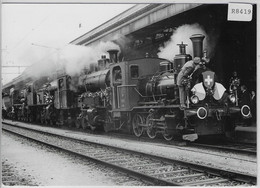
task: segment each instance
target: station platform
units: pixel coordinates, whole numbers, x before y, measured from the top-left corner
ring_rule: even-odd
[[[248,143],[252,144],[256,144],[257,140],[257,128],[256,124],[254,124],[252,125],[247,127],[243,126],[237,126],[235,129],[235,140],[238,142]]]

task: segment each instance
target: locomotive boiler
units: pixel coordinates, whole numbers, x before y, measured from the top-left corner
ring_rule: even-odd
[[[178,89],[176,81],[178,73],[183,65],[188,61],[192,59],[192,57],[188,54],[186,54],[186,46],[188,45],[181,43],[182,44],[178,44],[179,48],[180,54],[175,55],[174,60],[173,62],[169,61],[164,61],[160,62],[159,67],[159,69],[154,75],[143,78],[140,79],[139,90],[143,95],[153,97],[162,96],[160,97],[164,96],[168,99],[177,99],[178,97]]]

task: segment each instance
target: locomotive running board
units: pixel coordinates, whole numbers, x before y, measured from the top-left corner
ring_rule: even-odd
[[[198,134],[194,133],[192,134],[187,134],[182,136],[183,141],[184,140],[187,140],[192,142],[196,140],[197,138],[198,140]]]

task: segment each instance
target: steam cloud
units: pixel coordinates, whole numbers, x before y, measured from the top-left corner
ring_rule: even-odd
[[[89,68],[90,63],[97,63],[97,60],[101,58],[101,55],[106,55],[107,58],[110,55],[106,52],[111,49],[116,49],[120,51],[120,50],[119,46],[112,42],[108,41],[109,42],[102,42],[95,46],[84,47],[82,46],[73,45],[69,45],[62,50],[59,63],[65,68],[66,73],[72,76],[76,74],[78,74],[85,68]]]
[[[33,78],[39,78],[43,76],[50,76],[58,70],[62,68],[65,70],[68,75],[73,76],[80,74],[83,69],[88,68],[91,63],[97,63],[97,60],[101,58],[101,55],[105,55],[109,57],[107,50],[116,49],[120,51],[120,47],[123,48],[132,40],[120,35],[111,36],[111,40],[116,40],[117,44],[110,41],[105,42],[101,42],[97,45],[87,46],[72,45],[70,44],[63,48],[58,51],[48,51],[47,52],[45,48],[42,53],[34,53],[31,48],[27,53],[23,55],[23,61],[32,62],[36,62],[24,72]],[[213,54],[215,45],[216,37],[216,32],[211,32],[211,36],[207,35],[202,26],[196,23],[191,25],[183,25],[177,28],[173,33],[170,40],[161,47],[159,49],[158,57],[173,60],[174,56],[179,53],[179,47],[176,45],[182,43],[189,45],[186,48],[186,53],[193,56],[193,48],[190,36],[194,34],[202,34],[206,36],[203,42],[203,49],[208,51],[209,58]]]
[[[56,52],[47,54],[41,54],[43,55],[38,62],[29,67],[24,73],[31,77],[36,79],[45,76],[50,76],[58,70],[63,69],[68,75],[73,76],[80,74],[83,69],[88,68],[91,63],[97,63],[98,59],[100,59],[102,54],[107,56],[105,57],[109,57],[108,50],[112,49],[116,49],[120,51],[120,49],[118,45],[112,42],[108,41],[109,42],[101,42],[97,45],[88,47],[84,46],[72,45],[70,44]],[[40,57],[38,56],[31,59],[31,60],[35,60]]]
[[[174,56],[181,53],[179,53],[179,48],[177,44],[183,43],[188,45],[186,48],[186,53],[191,55],[193,58],[193,47],[190,38],[193,34],[201,34],[205,35],[205,38],[203,42],[203,50],[207,50],[209,58],[212,54],[213,49],[215,45],[216,44],[210,43],[210,38],[204,30],[198,23],[190,25],[186,24],[179,27],[174,31],[169,41],[166,42],[163,47],[160,47],[159,50],[158,57],[167,59],[172,60],[173,60]]]

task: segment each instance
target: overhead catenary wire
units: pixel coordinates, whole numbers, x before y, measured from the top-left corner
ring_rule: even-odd
[[[50,14],[46,16],[45,16],[38,25],[30,30],[29,32],[25,34],[23,38],[15,44],[13,48],[10,48],[12,49],[8,52],[10,53],[18,47],[25,41],[23,40],[26,40],[28,36],[31,36],[32,32],[33,32],[39,28],[47,19],[49,16],[50,18]]]

